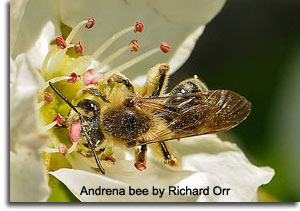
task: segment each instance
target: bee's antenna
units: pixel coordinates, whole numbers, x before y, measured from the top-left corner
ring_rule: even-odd
[[[76,109],[74,105],[61,93],[56,88],[53,84],[52,82],[49,82],[50,87],[54,90],[54,92],[60,96],[75,112],[81,116],[80,112]]]

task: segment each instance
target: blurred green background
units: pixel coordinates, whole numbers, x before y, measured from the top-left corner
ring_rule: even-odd
[[[211,89],[228,89],[233,90],[247,97],[252,103],[253,109],[248,119],[236,128],[225,134],[220,134],[233,141],[236,141],[253,163],[257,165],[267,165],[275,169],[276,173],[271,183],[262,187],[263,190],[280,201],[300,201],[300,158],[300,43],[300,0],[228,0],[221,12],[207,27],[186,64],[172,76],[169,85],[170,89],[183,79],[197,74],[207,85]]]

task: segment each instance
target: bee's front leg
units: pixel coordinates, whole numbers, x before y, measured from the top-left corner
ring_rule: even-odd
[[[134,87],[133,85],[128,78],[127,78],[123,75],[119,73],[116,73],[112,74],[109,78],[107,82],[108,82],[108,85],[113,86],[116,84],[122,84],[132,93],[134,93]]]
[[[82,90],[83,95],[84,93],[88,93],[90,94],[98,97],[104,101],[108,103],[109,103],[109,100],[108,100],[106,95],[102,93],[101,93],[95,88],[91,88],[92,87]]]
[[[147,145],[144,145],[140,146],[140,148],[137,148],[135,154],[135,163],[134,165],[137,170],[141,171],[145,169],[146,169],[146,157],[147,149]]]

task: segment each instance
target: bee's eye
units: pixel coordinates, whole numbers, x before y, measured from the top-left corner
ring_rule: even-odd
[[[98,103],[92,100],[86,99],[82,100],[77,104],[77,108],[78,107],[82,108],[85,112],[91,112],[89,111],[96,112],[100,110],[99,107]]]
[[[134,100],[131,98],[129,98],[125,100],[124,105],[128,107],[133,107],[134,105]]]

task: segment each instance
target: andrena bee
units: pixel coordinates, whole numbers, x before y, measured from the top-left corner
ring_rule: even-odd
[[[96,85],[92,85],[83,90],[76,106],[71,102],[50,82],[51,87],[71,108],[68,119],[68,126],[75,122],[79,122],[81,126],[81,135],[94,156],[99,169],[104,175],[105,171],[98,157],[101,152],[96,150],[105,140],[115,144],[119,144],[128,148],[136,148],[136,153],[135,166],[138,170],[142,170],[146,168],[146,158],[147,146],[152,147],[159,151],[156,155],[162,157],[166,165],[171,166],[177,166],[177,161],[168,148],[167,141],[177,139],[229,130],[239,124],[249,115],[251,108],[251,103],[244,97],[232,91],[226,90],[208,90],[204,83],[196,77],[184,80],[180,83],[168,93],[165,93],[166,86],[168,78],[169,65],[165,64],[160,64],[149,70],[146,83],[142,86],[134,86],[129,79],[120,73],[114,73],[107,79],[101,81]],[[88,97],[83,99],[82,96],[92,96],[92,98]]]

